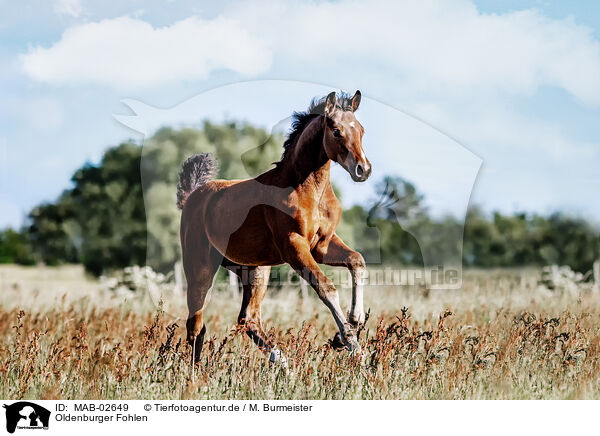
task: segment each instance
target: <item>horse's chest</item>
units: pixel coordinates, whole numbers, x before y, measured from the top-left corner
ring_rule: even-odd
[[[325,203],[321,203],[314,208],[311,212],[310,217],[307,217],[307,235],[313,246],[318,240],[323,239],[334,232],[338,220],[337,218],[339,214],[334,205],[330,205]]]

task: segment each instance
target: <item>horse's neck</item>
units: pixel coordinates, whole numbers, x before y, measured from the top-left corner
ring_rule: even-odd
[[[299,137],[298,142],[294,148],[293,158],[290,162],[290,170],[293,171],[295,181],[299,188],[303,188],[308,191],[316,190],[321,193],[328,186],[330,186],[330,162],[323,148],[323,122],[322,117],[316,117],[305,129]]]

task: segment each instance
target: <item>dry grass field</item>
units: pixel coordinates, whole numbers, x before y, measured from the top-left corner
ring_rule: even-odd
[[[332,350],[326,343],[334,334],[334,323],[323,305],[313,296],[302,299],[297,289],[290,288],[268,294],[262,309],[265,326],[276,339],[289,362],[289,369],[271,365],[235,324],[240,300],[227,290],[214,290],[206,315],[208,332],[200,366],[195,372],[189,363],[190,351],[184,342],[185,296],[165,295],[161,310],[147,294],[118,295],[102,289],[99,282],[85,277],[80,267],[28,268],[1,266],[0,275],[0,397],[14,399],[452,399],[577,399],[600,398],[600,299],[590,292],[549,291],[538,286],[539,270],[499,271],[467,271],[461,291],[433,291],[428,295],[418,288],[368,287],[365,294],[365,308],[370,308],[370,318],[360,337],[364,354],[355,356]],[[344,307],[348,307],[349,289],[340,290]]]

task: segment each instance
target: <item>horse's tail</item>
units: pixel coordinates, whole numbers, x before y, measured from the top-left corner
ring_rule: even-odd
[[[217,173],[217,162],[210,153],[197,154],[187,159],[183,164],[179,173],[179,182],[177,188],[177,207],[181,210],[184,206],[186,201],[190,194],[198,188],[214,178]]]

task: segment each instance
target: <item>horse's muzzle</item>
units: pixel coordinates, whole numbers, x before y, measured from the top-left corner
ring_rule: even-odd
[[[353,179],[358,182],[362,182],[367,180],[371,174],[372,167],[368,161],[363,162],[365,163],[360,163],[360,162],[355,165],[354,172],[353,174],[351,173]]]

